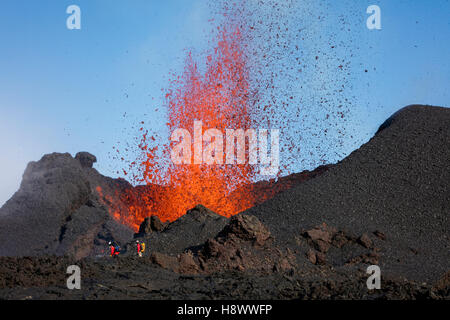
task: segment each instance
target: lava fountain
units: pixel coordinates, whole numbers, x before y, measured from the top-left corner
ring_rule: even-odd
[[[246,191],[255,176],[255,167],[248,163],[249,153],[249,142],[245,144],[245,154],[246,160],[244,164],[196,164],[194,160],[189,164],[176,165],[170,161],[170,150],[174,145],[174,141],[161,145],[155,145],[155,139],[142,127],[142,137],[139,144],[140,154],[138,160],[132,162],[124,172],[134,183],[142,186],[126,189],[119,194],[119,198],[126,208],[117,205],[112,214],[115,218],[136,229],[145,217],[156,214],[162,221],[174,221],[197,204],[201,204],[224,216],[232,216],[254,205],[254,200],[251,193],[242,194],[235,191],[246,187]],[[238,27],[220,27],[218,31],[216,44],[211,54],[207,56],[204,71],[201,72],[191,53],[187,55],[184,71],[181,75],[171,80],[170,87],[166,94],[169,133],[181,128],[188,130],[192,136],[196,134],[203,134],[209,127],[224,132],[228,129],[249,129],[251,125],[251,113],[249,99],[248,67],[243,49],[242,36]],[[194,121],[202,121],[202,132],[194,132]],[[208,144],[204,142],[202,148],[208,148]]]

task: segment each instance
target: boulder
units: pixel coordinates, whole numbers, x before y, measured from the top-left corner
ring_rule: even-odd
[[[198,221],[203,221],[209,218],[217,218],[218,216],[216,213],[211,210],[200,204],[191,209],[186,212],[186,216],[190,217]]]
[[[200,270],[200,269],[194,258],[193,254],[189,250],[189,252],[181,254],[178,258],[179,268],[179,272],[185,274],[197,274]]]
[[[82,167],[91,168],[93,167],[93,164],[97,162],[97,158],[93,155],[87,152],[78,152],[75,157],[75,159],[79,161]]]
[[[319,252],[326,253],[329,249],[332,243],[333,238],[336,233],[335,229],[327,226],[326,224],[322,224],[322,225],[314,228],[305,232],[304,236],[310,239],[314,246]]]
[[[176,271],[178,270],[178,258],[174,257],[164,254],[158,252],[154,252],[150,254],[149,258],[151,262],[165,269]]]
[[[158,217],[153,215],[144,219],[139,228],[139,232],[134,235],[135,238],[139,237],[143,237],[153,232],[160,232],[164,230],[167,225],[161,222],[161,221]]]
[[[372,248],[373,244],[373,243],[369,236],[365,233],[364,233],[357,240],[359,244],[366,248]]]
[[[250,215],[239,215],[232,217],[228,225],[219,233],[219,237],[227,238],[234,237],[247,241],[251,241],[255,244],[259,245],[263,245],[271,236],[269,230],[261,223],[259,219],[254,216]]]

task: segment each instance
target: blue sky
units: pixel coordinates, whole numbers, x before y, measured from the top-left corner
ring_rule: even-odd
[[[96,167],[101,173],[112,176],[121,165],[111,159],[112,146],[132,140],[133,131],[130,127],[142,120],[155,131],[164,130],[164,110],[162,89],[167,87],[169,72],[181,72],[187,48],[199,53],[209,48],[211,8],[206,0],[173,1],[41,0],[3,0],[0,9],[0,137],[2,181],[0,185],[0,206],[16,191],[27,163],[41,158],[44,153],[89,151],[95,154],[99,161]],[[341,147],[334,146],[332,140],[324,150],[328,151],[339,148],[339,152],[329,152],[328,161],[336,161],[368,140],[387,117],[402,106],[414,103],[450,106],[449,88],[450,80],[450,4],[448,0],[324,1],[319,7],[318,1],[298,0],[295,9],[286,13],[286,18],[311,32],[303,44],[307,60],[318,50],[328,52],[318,35],[336,34],[339,41],[345,42],[344,49],[337,54],[351,61],[349,81],[352,87],[341,96],[351,101],[351,114],[342,128],[352,133]],[[336,79],[333,71],[326,71],[322,77],[309,73],[304,88],[290,88],[301,97],[306,110],[313,111],[322,83]],[[380,5],[382,12],[382,31],[369,31],[366,27],[366,7],[372,4]],[[73,3],[81,7],[82,14],[82,30],[68,30],[66,26],[66,8]],[[293,172],[308,169],[320,164],[318,156],[305,156],[291,167]],[[304,131],[305,151],[314,147],[314,134]],[[308,16],[304,12],[323,13],[328,17],[323,24]],[[352,31],[339,31],[339,18],[343,14]],[[257,8],[270,14],[270,8]],[[255,5],[256,1],[248,1],[248,6]]]

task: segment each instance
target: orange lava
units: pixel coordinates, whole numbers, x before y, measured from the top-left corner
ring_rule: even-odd
[[[133,182],[144,186],[122,190],[119,195],[121,205],[109,206],[114,208],[111,213],[115,218],[137,230],[139,225],[145,217],[156,215],[163,221],[173,221],[183,215],[197,204],[201,204],[224,216],[230,217],[254,205],[254,199],[250,193],[229,195],[234,191],[251,183],[255,173],[253,166],[248,164],[248,144],[245,164],[224,165],[190,164],[174,165],[170,159],[170,151],[174,144],[169,141],[162,146],[153,146],[154,138],[148,136],[148,132],[141,128],[143,135],[139,147],[142,153],[140,159],[132,163],[124,174],[129,176]],[[183,74],[172,80],[170,89],[166,95],[168,111],[168,128],[170,133],[177,128],[187,129],[194,138],[194,121],[202,121],[202,133],[211,128],[219,129],[225,137],[226,129],[249,129],[251,121],[249,106],[249,87],[246,60],[242,49],[243,45],[240,31],[238,27],[218,28],[217,44],[206,60],[203,74],[190,54],[188,54]],[[113,203],[113,197],[109,197],[108,202]],[[99,189],[99,194],[106,199]],[[195,154],[192,149],[192,159]],[[205,141],[202,148],[206,148]],[[128,172],[139,172],[134,174]]]

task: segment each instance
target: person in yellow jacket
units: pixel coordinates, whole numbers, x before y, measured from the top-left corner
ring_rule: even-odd
[[[146,246],[147,245],[143,242],[141,242],[141,254],[145,252]]]
[[[139,240],[136,241],[137,245],[137,252],[139,257],[142,257],[143,255],[144,250],[145,252],[145,244],[144,242],[140,242]]]

